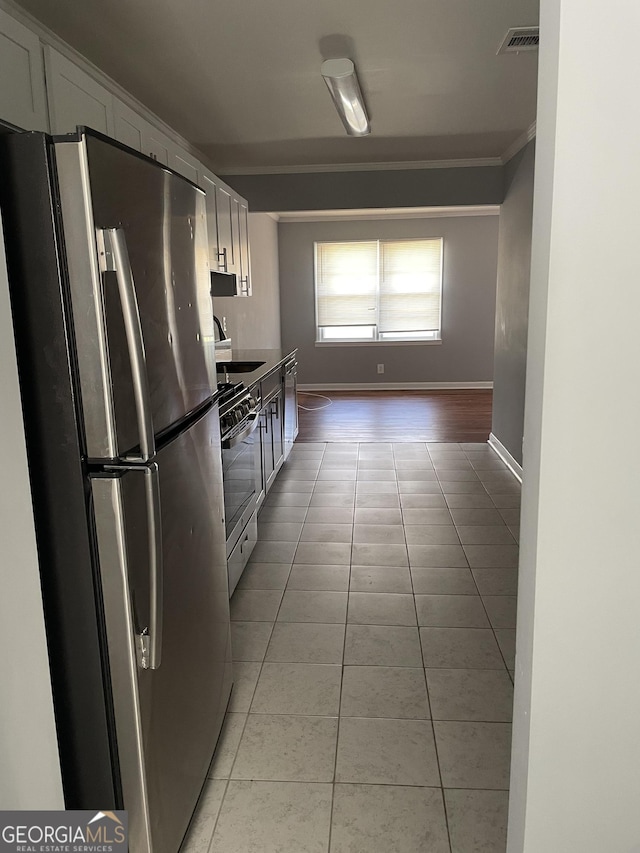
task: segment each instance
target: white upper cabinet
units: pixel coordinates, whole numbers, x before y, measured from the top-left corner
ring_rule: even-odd
[[[239,273],[236,258],[238,247],[237,237],[239,225],[237,212],[238,202],[227,188],[218,184],[216,188],[216,200],[218,235],[218,251],[219,255],[218,268],[221,272]]]
[[[196,184],[200,185],[200,171],[202,167],[198,160],[182,149],[178,149],[173,152],[169,165],[176,171]]]
[[[172,153],[176,146],[163,134],[150,123],[118,98],[114,96],[115,139],[165,165],[169,165]]]
[[[27,130],[48,131],[45,80],[41,44],[38,36],[0,9],[0,119]]]
[[[240,295],[251,296],[251,285],[249,242],[248,209],[247,203],[240,199],[238,204],[239,226],[239,235],[238,240],[239,244],[240,278]]]
[[[216,191],[218,183],[216,178],[212,173],[203,170],[201,177],[201,186],[206,195],[207,226],[209,250],[209,261],[210,269],[214,271],[223,271],[218,253],[218,228],[216,198]]]
[[[208,170],[202,169],[200,176],[200,185],[206,193],[207,222],[209,245],[209,261],[211,270],[237,274],[236,296],[251,296],[251,284],[249,264],[248,209],[246,202],[238,197],[218,178]]]
[[[172,141],[149,123],[148,128],[143,137],[144,153],[163,164],[169,166],[175,145]]]
[[[115,138],[120,142],[140,152],[144,152],[144,136],[146,128],[148,124],[141,116],[125,104],[118,98],[114,98],[114,106]]]
[[[76,65],[50,46],[45,46],[45,61],[51,132],[58,134],[72,132],[77,125],[84,125],[115,138],[114,95]]]

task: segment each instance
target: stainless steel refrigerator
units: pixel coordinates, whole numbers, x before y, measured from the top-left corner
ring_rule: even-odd
[[[60,755],[67,808],[128,809],[132,853],[177,853],[207,775],[231,688],[229,619],[219,425],[204,193],[182,177],[92,131],[81,129],[73,136],[54,139],[37,133],[3,135],[0,145],[0,191],[27,440]]]

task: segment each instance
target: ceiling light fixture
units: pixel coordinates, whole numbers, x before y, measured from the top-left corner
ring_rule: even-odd
[[[325,60],[321,67],[321,73],[329,90],[339,115],[348,134],[354,136],[365,136],[371,132],[370,124],[356,73],[354,64],[349,58]]]

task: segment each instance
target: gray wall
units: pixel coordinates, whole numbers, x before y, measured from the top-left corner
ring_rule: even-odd
[[[490,381],[493,375],[493,358],[498,226],[498,216],[476,216],[401,220],[342,221],[306,223],[279,223],[279,238],[282,336],[284,348],[299,348],[299,381],[306,384],[341,383],[465,382]],[[443,321],[442,343],[433,345],[315,346],[314,241],[429,237],[442,236],[444,240]],[[385,375],[377,375],[377,363],[385,363]]]
[[[249,231],[251,260],[252,297],[217,297],[214,301],[214,311],[219,318],[226,317],[227,330],[235,349],[259,349],[280,348],[280,306],[277,222],[267,214],[257,213],[249,213]]]
[[[500,215],[496,309],[493,412],[492,432],[521,465],[522,456],[530,274],[535,144],[533,140],[505,166],[505,196]]]
[[[387,170],[285,174],[224,175],[224,180],[248,200],[250,209],[254,211],[274,211],[438,206],[500,204],[503,196],[502,166],[467,167],[402,170]]]

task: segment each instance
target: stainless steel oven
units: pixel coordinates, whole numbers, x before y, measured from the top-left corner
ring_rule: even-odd
[[[256,441],[260,441],[257,429],[259,422],[260,400],[252,395],[247,389],[241,385],[228,387],[220,409],[226,540],[230,596],[235,588],[257,539],[256,506]]]

